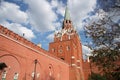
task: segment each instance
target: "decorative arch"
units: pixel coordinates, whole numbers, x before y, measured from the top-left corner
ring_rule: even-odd
[[[21,70],[21,66],[20,62],[16,56],[15,55],[7,54],[3,54],[5,55],[1,55],[0,58],[0,62],[4,62],[8,67],[5,69],[7,73],[6,74],[6,80],[13,80],[14,76],[15,76],[15,72],[16,73],[20,74]],[[8,75],[10,76],[7,76]],[[20,75],[19,74],[19,76],[20,76]],[[0,76],[0,78],[1,78],[1,77]]]
[[[31,69],[30,67],[29,72],[31,74],[29,74],[32,80],[34,78],[36,80],[42,80],[44,75],[43,76],[43,72],[41,64],[39,59],[33,59],[30,64]]]
[[[55,80],[54,71],[53,65],[51,64],[48,65],[48,66],[46,78],[48,79],[46,80]]]

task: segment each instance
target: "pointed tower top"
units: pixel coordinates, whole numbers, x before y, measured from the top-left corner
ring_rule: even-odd
[[[65,15],[64,20],[71,20],[70,15],[68,8],[67,6],[65,10]]]

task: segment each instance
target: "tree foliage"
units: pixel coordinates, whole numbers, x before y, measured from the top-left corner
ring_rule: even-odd
[[[87,80],[106,80],[105,76],[103,76],[99,74],[95,73],[92,73],[89,77],[89,79]]]
[[[91,48],[93,49],[93,53],[92,51],[93,56],[91,58],[94,63],[101,69],[102,69],[103,72],[108,79],[113,80],[119,80],[120,78],[120,73],[119,75],[120,71],[120,4],[113,7],[110,7],[109,10],[110,11],[106,11],[102,9],[99,9],[95,15],[89,19],[89,23],[88,21],[85,26],[85,30],[87,34],[87,36],[89,36],[92,40],[93,43]],[[117,75],[117,76],[115,75],[116,73]]]

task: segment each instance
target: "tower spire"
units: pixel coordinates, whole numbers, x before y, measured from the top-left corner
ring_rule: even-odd
[[[66,6],[65,13],[64,20],[71,20],[69,11],[68,6]]]

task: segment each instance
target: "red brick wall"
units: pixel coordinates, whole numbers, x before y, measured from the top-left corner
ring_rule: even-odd
[[[89,80],[88,79],[92,72],[95,73],[103,74],[101,72],[95,64],[91,63],[86,60],[84,60],[83,63],[83,68],[84,76],[85,80]]]
[[[34,72],[35,64],[35,59],[39,60],[38,61],[36,65],[36,72],[39,76],[40,75],[37,79],[38,80],[46,80],[51,77],[48,76],[50,76],[54,77],[57,80],[88,80],[88,76],[90,75],[91,71],[93,71],[97,73],[99,72],[97,67],[94,64],[90,70],[90,63],[86,62],[83,62],[82,53],[82,48],[77,32],[74,36],[70,37],[73,39],[67,40],[69,36],[65,37],[63,35],[63,41],[61,41],[59,40],[52,43],[50,43],[49,52],[44,50],[36,45],[11,31],[6,28],[5,28],[2,26],[0,26],[0,62],[4,62],[6,63],[8,67],[6,68],[7,74],[7,80],[12,80],[14,75],[16,72],[19,73],[19,80],[32,80],[32,72]],[[59,54],[59,49],[62,49],[62,54]],[[76,64],[76,66],[72,66],[72,62]],[[70,50],[67,50],[67,46],[71,47],[70,48]],[[63,58],[66,60],[64,61],[58,58]],[[52,49],[53,47],[55,50],[54,52]],[[73,56],[76,58],[72,59],[72,57]],[[1,78],[2,74],[1,76],[0,74],[0,80]],[[63,47],[60,47],[61,46]],[[119,64],[119,61],[118,62]]]
[[[70,74],[69,72],[70,76],[70,80],[81,80],[85,79],[83,77],[84,74],[83,73],[82,63],[83,65],[82,60],[82,48],[81,43],[79,37],[79,36],[74,28],[71,21],[69,20],[64,20],[63,22],[63,26],[62,30],[55,34],[54,38],[54,42],[50,43],[49,48],[49,52],[54,55],[58,57],[59,58],[64,58],[64,61],[68,63],[70,66],[70,70],[69,68]],[[62,50],[62,52],[58,52],[61,50]],[[66,48],[69,47],[69,50]]]
[[[84,77],[85,80],[88,80],[89,75],[91,74],[90,63],[86,61],[83,61],[83,65]]]
[[[33,72],[35,67],[35,63],[34,62],[36,58],[38,61],[36,65],[36,72],[39,76],[40,73],[40,76],[36,79],[47,80],[51,74],[56,80],[69,80],[69,65],[61,60],[50,54],[46,51],[40,48],[29,41],[28,41],[14,33],[8,30],[7,29],[0,26],[0,62],[4,62],[6,63],[8,67],[6,68],[7,74],[7,80],[13,80],[13,77],[15,72],[19,73],[19,80],[32,80],[32,72]],[[6,29],[8,32],[8,33],[4,30]],[[0,78],[1,80],[1,76],[0,74]]]

